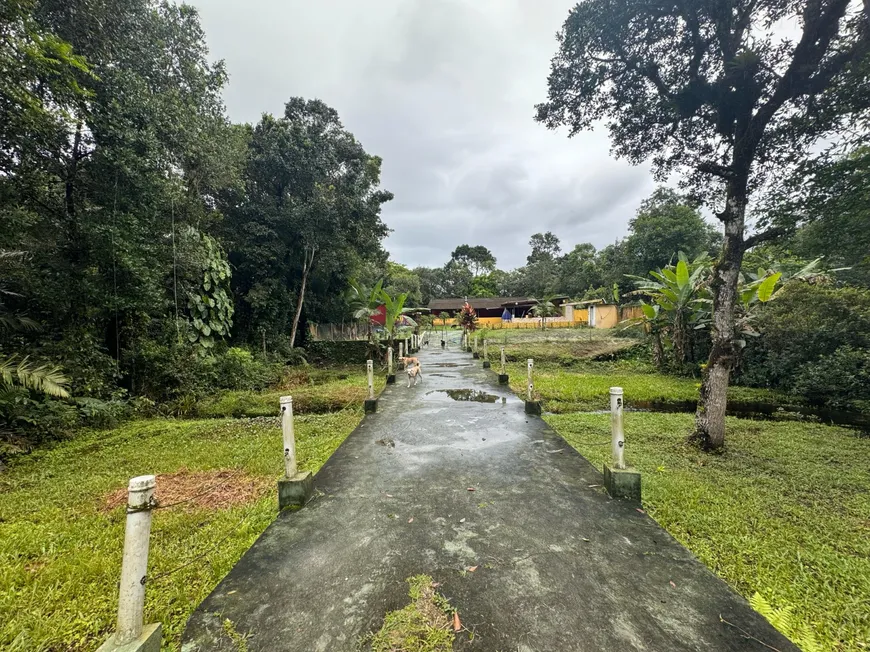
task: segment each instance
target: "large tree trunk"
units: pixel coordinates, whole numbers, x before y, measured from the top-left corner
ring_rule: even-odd
[[[714,268],[714,275],[711,287],[713,295],[713,306],[711,339],[712,347],[708,361],[703,373],[694,430],[690,439],[704,450],[717,451],[723,449],[725,438],[725,420],[730,373],[736,362],[737,351],[735,341],[735,313],[738,279],[744,251],[744,240],[743,235],[746,203],[745,192],[739,193],[729,188],[726,211],[720,216],[725,226],[725,236],[722,255]]]
[[[298,296],[294,318],[292,323],[290,344],[291,348],[295,347],[296,336],[302,310],[308,277],[313,266],[315,253],[312,247],[310,258],[308,248],[306,248],[303,266],[302,280]]]

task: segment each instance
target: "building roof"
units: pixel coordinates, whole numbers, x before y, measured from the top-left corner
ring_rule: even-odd
[[[536,302],[532,297],[504,297],[488,298],[472,297],[467,300],[475,309],[497,309],[502,307],[506,304],[511,305],[516,305],[520,303]],[[435,299],[431,300],[428,306],[431,311],[444,310],[460,310],[466,301],[464,298],[449,298],[447,299]]]
[[[538,300],[533,297],[499,297],[491,298],[471,297],[467,300],[475,310],[492,310],[507,307],[526,306],[538,304]],[[450,298],[446,299],[434,299],[429,302],[428,306],[431,312],[435,312],[441,310],[460,310],[466,301],[464,298]],[[568,297],[553,297],[553,302],[557,304]]]

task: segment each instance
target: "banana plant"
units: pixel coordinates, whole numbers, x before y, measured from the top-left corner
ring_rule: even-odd
[[[664,362],[664,340],[670,342],[678,366],[685,365],[690,356],[692,331],[705,326],[709,321],[711,300],[708,288],[712,262],[708,254],[703,254],[690,263],[681,251],[677,264],[650,272],[651,278],[630,276],[638,289],[628,294],[647,297],[651,303],[641,300],[641,307],[654,343],[654,354],[659,364]]]
[[[641,306],[644,316],[643,320],[652,338],[656,363],[660,366],[664,364],[666,343],[671,345],[678,366],[683,367],[692,357],[692,331],[709,329],[712,312],[712,297],[709,287],[712,277],[712,261],[707,254],[703,254],[691,262],[680,251],[677,264],[650,273],[651,279],[633,276],[637,289],[629,294],[644,296],[650,301],[641,300]],[[736,328],[745,336],[757,336],[758,332],[753,327],[752,323],[757,313],[757,306],[774,298],[782,277],[782,272],[760,270],[757,275],[740,275],[738,285],[739,304],[736,319]],[[746,339],[740,339],[736,342],[741,349],[746,345]],[[812,273],[812,264],[805,268],[807,274]]]
[[[365,288],[352,278],[349,282],[350,286],[347,293],[347,300],[354,319],[366,325],[367,329],[367,337],[371,340],[372,332],[372,318],[377,315],[382,304],[383,285],[384,279],[379,280],[371,291]]]
[[[381,300],[385,309],[385,327],[391,346],[393,345],[396,326],[398,321],[402,315],[410,313],[413,309],[404,307],[407,299],[407,293],[402,293],[393,298],[385,290],[381,290]]]

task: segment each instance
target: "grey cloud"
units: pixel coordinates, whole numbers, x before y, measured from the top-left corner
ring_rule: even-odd
[[[565,133],[551,133],[533,121],[534,104],[545,99],[549,61],[557,49],[554,37],[575,1],[571,0],[437,0],[321,0],[315,3],[298,0],[193,0],[201,14],[213,57],[225,59],[231,78],[224,97],[233,120],[256,121],[262,112],[279,113],[290,96],[318,97],[332,105],[369,151],[384,158],[383,183],[397,198],[385,207],[384,219],[393,231],[386,244],[394,259],[410,266],[444,264],[455,245],[465,243],[489,246],[505,269],[524,264],[530,234],[551,229],[561,238],[565,250],[584,240],[602,247],[622,235],[640,200],[653,189],[647,168],[633,168],[610,157],[608,139],[602,130],[568,139]]]

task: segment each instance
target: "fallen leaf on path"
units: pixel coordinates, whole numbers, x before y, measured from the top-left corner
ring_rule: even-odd
[[[676,584],[672,581],[669,581],[669,584],[674,588],[676,588]]]
[[[479,566],[475,565],[475,566],[468,567],[466,570],[469,572],[475,572]]]
[[[385,493],[386,497],[388,497],[392,498],[394,496],[392,495],[387,493],[386,495]]]
[[[467,520],[465,518],[461,518],[463,519],[460,519],[459,523],[463,523]]]
[[[410,519],[409,517],[408,523],[412,523],[414,519],[412,516]]]
[[[582,536],[582,540],[585,542],[590,542],[590,539],[583,537]]]
[[[590,488],[596,488],[602,486],[598,484],[591,484],[587,486]]]
[[[636,507],[636,511],[637,511],[642,514],[644,514],[646,513],[643,509],[637,508]]]
[[[473,493],[476,489],[473,487],[470,487],[466,490]]]
[[[460,632],[462,628],[461,622],[457,611],[454,611],[453,625],[454,631],[455,632]]]

